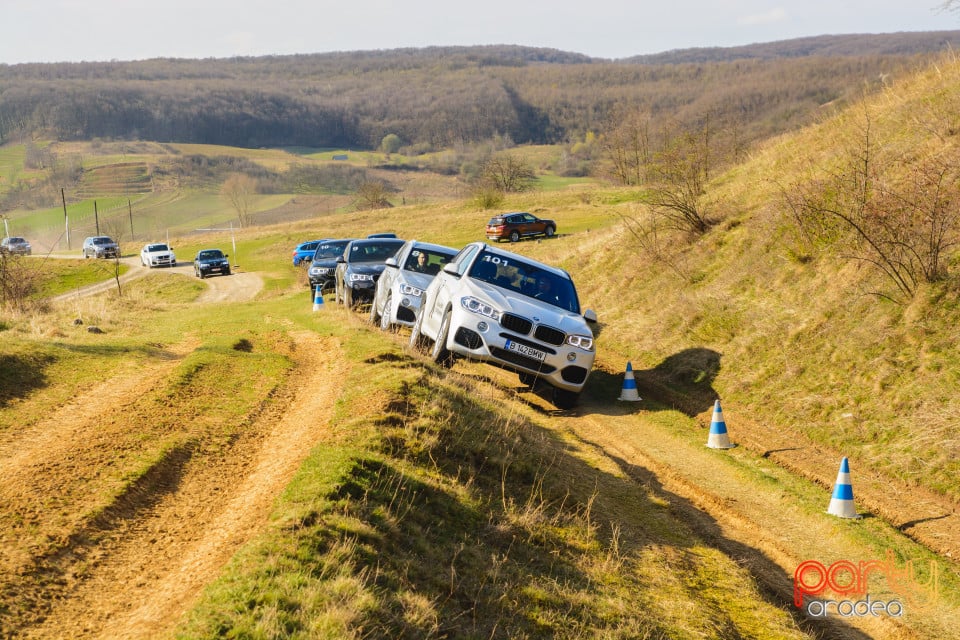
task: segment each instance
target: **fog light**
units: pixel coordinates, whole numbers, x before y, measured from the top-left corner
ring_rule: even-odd
[[[485,321],[481,321],[477,323],[477,330],[481,332],[486,332],[489,328],[487,323]]]
[[[400,304],[405,307],[410,307],[410,301],[408,298],[404,297],[403,299],[402,297]]]
[[[575,352],[569,352],[567,355],[567,359],[569,362],[573,362],[576,360],[577,356]]]

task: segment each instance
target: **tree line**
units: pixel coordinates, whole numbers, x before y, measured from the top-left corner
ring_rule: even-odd
[[[875,42],[892,36],[852,36],[844,55],[759,56],[677,63],[601,60],[554,50],[519,47],[440,47],[389,51],[199,60],[161,59],[131,62],[0,65],[0,143],[40,139],[130,139],[217,144],[250,148],[282,146],[376,149],[387,135],[398,136],[406,153],[426,152],[503,137],[516,143],[553,144],[573,141],[609,126],[611,119],[628,108],[681,121],[709,112],[729,114],[744,124],[741,133],[746,141],[772,135],[807,123],[821,107],[859,94],[864,84],[879,84],[883,78],[910,71],[940,51],[946,39],[941,32],[911,39],[889,54]],[[852,54],[856,44],[869,54]]]

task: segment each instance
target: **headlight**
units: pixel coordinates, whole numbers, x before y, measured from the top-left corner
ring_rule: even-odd
[[[373,275],[367,274],[362,274],[352,273],[348,275],[351,282],[362,281],[373,281],[374,279]]]
[[[400,285],[400,291],[401,295],[407,295],[415,297],[420,297],[424,291],[416,287],[404,283]]]
[[[473,297],[465,297],[461,299],[461,305],[468,311],[488,317],[498,322],[501,317],[501,312],[480,300]]]
[[[593,351],[593,338],[591,337],[580,335],[568,335],[565,342],[569,345],[580,348],[587,351]]]

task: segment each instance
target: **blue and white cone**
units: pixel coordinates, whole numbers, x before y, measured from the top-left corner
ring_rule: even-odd
[[[849,463],[847,457],[843,457],[841,461],[840,467],[827,513],[842,518],[859,518],[855,510]]]
[[[313,308],[313,311],[317,311],[323,309],[324,302],[323,300],[321,286],[317,285],[315,289]]]
[[[714,406],[708,439],[706,447],[718,449],[728,449],[736,446],[730,442],[721,407],[719,400],[716,400]]]
[[[622,401],[640,401],[641,399],[638,394],[636,383],[633,372],[631,363],[627,362],[626,369],[621,394],[618,399]]]

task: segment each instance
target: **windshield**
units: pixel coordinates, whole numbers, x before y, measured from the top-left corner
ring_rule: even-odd
[[[314,255],[314,260],[323,259],[334,259],[343,254],[344,249],[348,243],[348,239],[343,241],[328,243],[324,243],[318,246]]]
[[[203,260],[206,259],[218,259],[223,257],[222,251],[218,250],[206,250],[199,253],[199,259]]]
[[[168,249],[167,244],[157,244],[148,246],[148,252],[152,252],[167,251]]]
[[[344,256],[349,263],[381,263],[397,253],[398,249],[405,243],[400,240],[386,241],[355,242],[350,246],[349,255]]]
[[[455,252],[442,252],[420,248],[416,248],[411,251],[406,263],[402,266],[406,270],[429,275],[436,275],[445,264],[446,264],[456,255]]]
[[[522,295],[560,308],[564,310],[579,314],[580,310],[578,298],[572,280],[568,277],[560,275],[536,265],[515,258],[484,252],[473,264],[468,275],[473,278]]]
[[[94,238],[93,243],[96,244],[108,244],[112,243],[112,240],[108,237],[97,237],[99,238]]]

